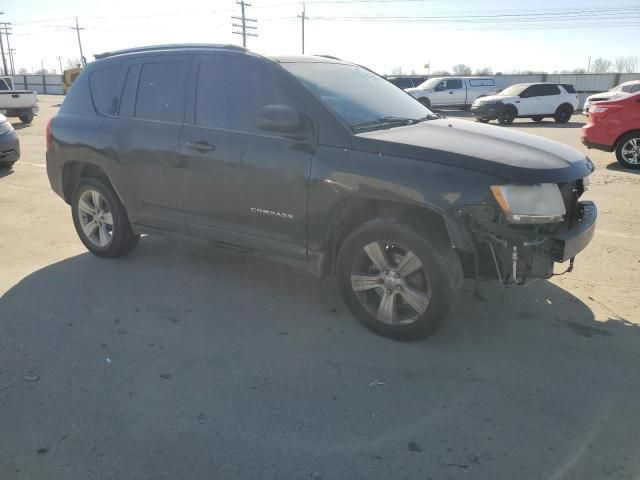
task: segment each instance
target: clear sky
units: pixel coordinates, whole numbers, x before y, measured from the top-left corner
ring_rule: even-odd
[[[311,0],[306,2],[306,53],[328,54],[363,64],[381,73],[390,73],[393,68],[401,67],[405,74],[413,70],[426,74],[423,65],[430,61],[432,70],[450,70],[453,65],[464,62],[474,69],[486,67],[506,73],[516,70],[540,70],[551,71],[586,67],[589,56],[613,59],[618,56],[640,54],[640,0],[481,0]],[[186,0],[167,2],[156,0],[111,0],[104,2],[85,0],[2,0],[0,21],[12,22],[11,47],[16,49],[15,58],[16,68],[39,69],[42,62],[46,68],[59,70],[58,56],[62,57],[63,66],[68,58],[79,58],[76,32],[70,28],[78,15],[85,57],[91,61],[94,53],[136,46],[163,43],[197,42],[241,44],[241,37],[233,34],[231,15],[239,15],[240,7],[232,0]],[[302,9],[302,3],[289,0],[253,0],[247,15],[258,19],[258,38],[248,37],[248,47],[260,53],[279,54],[301,53],[301,21],[297,17]]]

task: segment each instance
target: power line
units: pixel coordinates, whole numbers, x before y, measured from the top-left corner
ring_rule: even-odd
[[[232,26],[241,29],[240,31],[234,31],[231,33],[235,34],[242,35],[243,47],[246,47],[246,37],[249,36],[258,37],[257,33],[253,33],[249,30],[257,30],[256,22],[257,24],[257,19],[251,18],[247,18],[245,12],[245,8],[251,6],[251,4],[243,0],[240,0],[235,3],[241,6],[241,17],[234,16],[230,17],[234,20],[237,20],[241,22],[240,24],[232,23]]]

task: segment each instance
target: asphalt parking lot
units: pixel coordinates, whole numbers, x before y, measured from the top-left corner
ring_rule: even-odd
[[[492,283],[481,285],[486,301],[473,298],[468,288],[443,329],[424,342],[402,343],[379,337],[359,326],[341,302],[333,277],[318,279],[296,269],[201,246],[174,245],[167,239],[145,237],[131,256],[107,261],[88,254],[74,232],[69,207],[51,191],[44,166],[44,127],[62,97],[40,96],[41,113],[30,127],[17,122],[23,157],[11,170],[0,170],[0,480],[37,479],[472,479],[637,479],[640,473],[640,303],[637,292],[640,275],[640,219],[637,213],[640,173],[619,169],[612,154],[589,151],[597,169],[586,197],[599,204],[599,224],[594,242],[577,259],[574,273],[508,290]],[[557,140],[585,151],[578,136],[586,117],[576,114],[567,125],[518,120],[510,127]],[[456,117],[469,116],[463,112],[445,112]]]

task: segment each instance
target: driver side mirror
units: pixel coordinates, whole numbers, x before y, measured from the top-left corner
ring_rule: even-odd
[[[445,85],[441,83],[442,84],[438,84],[435,88],[434,91],[444,91],[445,89]]]
[[[300,138],[305,137],[304,125],[300,115],[297,111],[290,107],[285,105],[267,105],[260,109],[258,114],[257,125],[259,129],[264,131],[282,134],[289,137]]]

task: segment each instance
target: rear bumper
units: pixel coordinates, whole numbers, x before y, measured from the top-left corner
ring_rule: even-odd
[[[15,131],[13,131],[0,136],[0,163],[13,162],[17,161],[20,157],[20,147],[18,137]]]
[[[598,143],[593,142],[589,140],[584,136],[582,136],[581,139],[582,142],[587,148],[599,150],[607,152],[612,152],[614,149],[613,145],[609,145]]]
[[[18,117],[24,115],[28,115],[32,114],[37,116],[39,112],[39,106],[32,106],[34,107],[10,108],[4,109],[0,109],[0,113],[8,117]]]
[[[553,262],[563,262],[575,257],[579,253],[590,243],[595,233],[597,217],[597,209],[595,204],[590,201],[586,201],[579,204],[582,210],[582,214],[571,228],[563,233],[553,237],[550,251]]]

